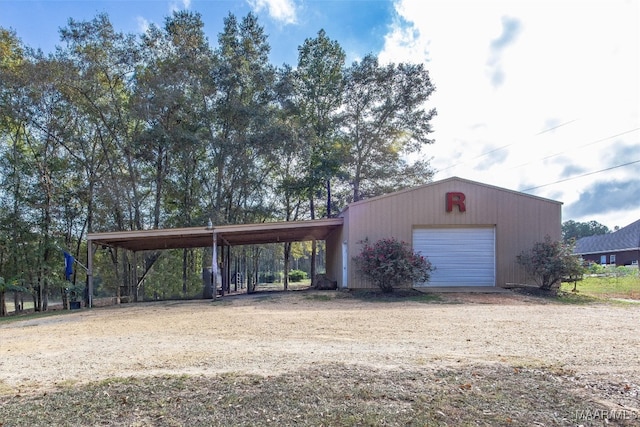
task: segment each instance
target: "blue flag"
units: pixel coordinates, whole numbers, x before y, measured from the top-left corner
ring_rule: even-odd
[[[65,260],[65,279],[70,282],[70,279],[73,274],[73,265],[75,260],[73,256],[67,252],[65,250],[64,254]]]

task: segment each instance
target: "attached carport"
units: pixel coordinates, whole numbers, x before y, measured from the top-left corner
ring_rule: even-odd
[[[88,281],[89,307],[92,307],[93,283],[93,259],[96,247],[109,247],[126,249],[133,252],[158,250],[212,247],[213,252],[211,264],[215,279],[217,270],[217,246],[234,246],[258,244],[295,242],[317,240],[325,240],[334,231],[343,226],[343,218],[331,218],[315,220],[288,222],[271,222],[251,224],[165,229],[92,233],[87,236],[88,256]]]

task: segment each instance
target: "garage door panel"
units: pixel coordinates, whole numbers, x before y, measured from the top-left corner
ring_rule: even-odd
[[[484,228],[442,228],[415,229],[413,235],[413,249],[427,257],[436,268],[427,286],[495,286],[495,228],[482,227]]]

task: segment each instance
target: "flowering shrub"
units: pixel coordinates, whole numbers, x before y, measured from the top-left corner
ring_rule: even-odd
[[[558,241],[551,241],[550,237],[546,236],[544,242],[536,242],[531,250],[523,252],[517,256],[517,261],[536,282],[541,289],[546,290],[557,290],[559,287],[563,278],[573,277],[582,275],[584,271],[581,258],[572,254],[573,250],[573,244],[568,244]]]
[[[363,246],[361,253],[354,258],[356,265],[361,272],[384,292],[392,292],[396,285],[404,285],[409,283],[426,282],[430,279],[430,272],[434,269],[428,259],[418,253],[412,252],[406,243],[392,238],[378,240],[374,245],[369,243],[368,238],[361,242]]]

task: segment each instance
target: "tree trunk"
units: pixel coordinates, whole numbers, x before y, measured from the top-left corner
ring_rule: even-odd
[[[187,260],[188,255],[188,251],[187,249],[183,249],[183,253],[182,274],[182,288],[183,296],[186,297],[187,295],[187,278],[188,258]]]
[[[310,265],[311,287],[314,287],[315,283],[314,284],[316,273],[316,260],[317,244],[315,238],[312,242],[312,247]],[[310,200],[310,215],[312,220],[315,219],[315,211],[313,195]]]
[[[327,212],[327,218],[331,218],[332,217],[331,208],[331,182],[330,178],[326,180],[327,196],[327,206],[326,204]]]
[[[353,202],[356,202],[360,200],[360,183],[359,178],[355,177],[353,181]]]
[[[41,286],[39,282],[38,283],[34,292],[33,297],[34,307],[34,311],[37,312],[41,311]]]
[[[24,304],[22,303],[23,299],[21,302],[22,297],[22,293],[14,292],[14,302],[15,312],[16,314],[23,311]]]
[[[158,229],[159,227],[162,193],[164,175],[165,157],[165,152],[163,147],[160,144],[158,147],[158,152],[155,166],[156,170],[155,179],[156,189],[154,205],[154,209],[153,228]]]

